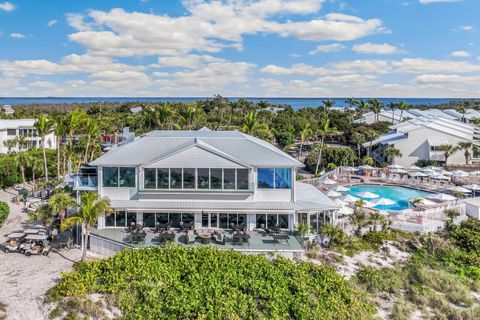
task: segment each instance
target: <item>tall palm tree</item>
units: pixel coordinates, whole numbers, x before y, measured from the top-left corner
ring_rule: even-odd
[[[369,108],[368,103],[363,100],[359,100],[357,103],[357,118],[361,118],[363,115]]]
[[[390,163],[394,164],[395,162],[395,158],[399,158],[402,157],[402,154],[400,150],[395,148],[395,147],[391,145],[385,149],[384,152],[384,156],[388,157],[387,158],[387,159],[391,159],[392,162]]]
[[[66,133],[68,137],[68,147],[70,151],[73,149],[73,135],[79,131],[80,129],[84,127],[85,123],[87,120],[87,114],[83,111],[79,109],[75,109],[69,113],[65,121]]]
[[[361,146],[364,142],[365,144],[365,135],[358,132],[354,132],[351,137],[353,143],[354,142],[356,144],[357,148],[358,155],[358,159],[361,159]]]
[[[329,241],[327,245],[328,248],[332,247],[332,246],[345,244],[348,238],[347,234],[343,231],[341,227],[332,225],[333,224],[324,224],[321,228],[320,230],[321,234],[322,234],[328,237]]]
[[[48,183],[48,166],[46,154],[45,142],[46,136],[52,132],[53,128],[53,122],[49,119],[47,115],[43,114],[38,117],[38,118],[35,123],[35,127],[37,131],[38,136],[40,137],[43,154],[44,162],[44,171],[45,179]]]
[[[439,151],[441,151],[444,153],[445,165],[449,164],[448,163],[448,158],[460,149],[452,145],[443,145],[439,147]]]
[[[144,106],[142,110],[142,126],[145,132],[146,131],[150,131],[154,129],[157,124],[156,113],[155,109],[150,106]]]
[[[401,102],[400,102],[398,106],[398,110],[400,110],[400,113],[399,122],[402,122],[403,120],[403,115],[404,111],[408,110],[409,108],[408,104],[404,101],[403,101]]]
[[[92,118],[88,117],[90,118],[87,118],[87,123],[85,129],[86,139],[86,143],[83,162],[86,163],[88,160],[88,153],[92,140],[92,138],[97,137],[100,133],[100,124],[99,120]]]
[[[52,211],[50,206],[48,204],[44,204],[39,207],[34,211],[28,213],[28,222],[32,224],[34,224],[40,221],[45,227],[48,235],[51,231],[51,226],[54,221],[54,215]]]
[[[57,156],[57,177],[61,177],[60,168],[60,157],[62,145],[62,142],[63,138],[67,132],[66,122],[66,118],[63,116],[57,116],[54,120],[54,128],[53,130],[57,144],[56,146]]]
[[[71,197],[68,193],[64,192],[58,192],[53,195],[49,201],[49,204],[53,212],[59,216],[60,218],[61,223],[63,222],[67,214],[67,210],[71,208],[74,208],[77,202],[73,199]]]
[[[253,111],[244,116],[242,131],[247,134],[255,136],[264,136],[269,137],[272,135],[266,123],[259,122],[258,118],[257,117],[257,112]]]
[[[357,104],[357,100],[354,99],[356,98],[351,97],[349,99],[348,97],[345,101],[346,104],[348,104],[350,109],[352,109],[354,105],[355,106]]]
[[[361,235],[361,230],[369,224],[370,222],[367,213],[361,208],[365,205],[365,201],[361,200],[360,200],[355,203],[355,212],[354,214],[349,216],[350,223],[354,226],[355,226],[355,234],[357,235]]]
[[[335,104],[335,101],[333,100],[328,99],[323,101],[322,100],[324,111],[325,109],[326,117],[328,118],[329,113],[331,109]]]
[[[320,137],[320,143],[317,161],[316,165],[315,174],[318,174],[318,171],[322,160],[324,143],[325,139],[327,136],[331,136],[338,135],[339,133],[335,128],[331,128],[330,125],[330,121],[327,117],[327,119],[322,119],[319,124],[319,128],[317,132]]]
[[[87,250],[87,246],[92,228],[93,228],[101,215],[110,215],[113,211],[108,199],[100,199],[99,193],[93,192],[86,192],[81,194],[81,203],[75,205],[78,209],[77,213],[65,219],[61,225],[61,229],[64,230],[70,226],[80,224],[82,228],[82,262],[86,261]]]
[[[376,231],[377,229],[377,225],[382,223],[382,222],[385,218],[383,215],[378,212],[371,212],[369,216],[369,221],[373,226],[373,230]]]
[[[19,168],[22,178],[22,183],[25,188],[26,185],[26,177],[25,172],[26,168],[29,164],[31,159],[29,155],[25,152],[21,151],[23,152],[18,152],[14,154],[13,161],[18,168]]]
[[[461,106],[463,107],[460,107],[457,109],[458,111],[462,116],[461,118],[461,122],[465,122],[465,114],[466,114],[468,110],[465,106]]]
[[[379,114],[381,113],[383,104],[379,101],[376,99],[372,99],[368,101],[369,107],[370,105],[370,110],[374,113],[375,117],[375,122],[378,122],[379,120]]]
[[[174,119],[176,115],[175,111],[169,106],[171,105],[164,104],[160,104],[162,105],[156,107],[155,109],[156,113],[156,118],[157,124],[160,129],[167,129],[167,128],[171,129],[179,126],[175,123]]]
[[[186,126],[189,130],[192,130],[198,114],[198,110],[196,105],[192,104],[189,104],[186,109],[181,113],[182,119]]]
[[[395,114],[396,104],[392,102],[390,104],[389,102],[389,107],[392,112],[392,124],[394,124],[395,118]]]
[[[34,187],[36,184],[36,173],[38,169],[42,167],[43,162],[44,161],[39,158],[35,156],[32,156],[30,163],[31,168],[32,172],[32,180]]]
[[[368,154],[370,157],[372,152],[373,142],[374,140],[379,138],[379,136],[380,136],[378,132],[374,130],[367,130],[365,133],[366,138],[369,142]]]
[[[468,165],[469,159],[471,154],[470,153],[470,149],[472,148],[473,144],[470,142],[462,142],[458,143],[458,149],[460,150],[464,150],[465,164]]]
[[[300,147],[298,157],[299,160],[302,154],[303,148],[304,143],[311,137],[313,136],[313,131],[311,128],[310,123],[305,123],[301,130],[300,135]]]

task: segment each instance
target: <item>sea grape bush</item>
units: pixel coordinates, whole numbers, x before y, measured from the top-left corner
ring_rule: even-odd
[[[248,255],[233,251],[222,251],[211,247],[191,248],[169,246],[131,250],[124,250],[107,259],[77,264],[73,272],[64,274],[61,280],[49,293],[49,298],[54,301],[85,294],[97,293],[112,296],[126,319],[339,319],[360,319],[370,317],[374,309],[367,303],[364,295],[348,286],[347,282],[330,267],[304,262],[296,262],[281,258],[270,260],[264,256]]]

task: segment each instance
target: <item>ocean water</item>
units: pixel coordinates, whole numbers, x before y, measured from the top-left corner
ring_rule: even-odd
[[[205,97],[129,97],[42,97],[31,98],[15,97],[0,97],[0,105],[37,104],[56,104],[75,103],[98,102],[193,102],[199,100],[212,99]],[[307,107],[317,107],[322,105],[322,101],[329,99],[336,101],[335,106],[347,106],[345,102],[346,98],[271,98],[250,97],[242,99],[256,103],[263,100],[273,104],[290,105],[295,109],[299,109]],[[397,103],[401,101],[405,101],[411,105],[433,105],[447,103],[451,101],[460,101],[463,99],[443,98],[378,98],[378,100],[385,104],[393,103]],[[228,97],[229,100],[234,101],[238,100],[238,97]],[[367,100],[371,98],[361,98]]]
[[[396,202],[395,204],[387,206],[383,205],[373,207],[382,210],[402,210],[406,209],[410,207],[409,201],[413,199],[425,197],[432,194],[431,192],[423,191],[410,188],[393,186],[369,185],[353,185],[347,193],[356,197],[361,198],[367,201],[371,201],[376,199],[363,198],[357,194],[364,192],[370,192],[379,195],[379,198],[384,198],[392,200]]]

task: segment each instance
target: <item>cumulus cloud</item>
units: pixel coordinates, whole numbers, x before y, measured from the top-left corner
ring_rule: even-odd
[[[0,3],[0,10],[4,11],[9,12],[13,11],[15,8],[15,7],[12,3],[8,2],[2,2],[4,3]]]
[[[470,57],[470,53],[466,51],[460,50],[462,51],[453,51],[450,55],[453,57],[466,58]]]
[[[15,32],[13,33],[12,34],[11,32],[10,37],[17,39],[22,39],[28,37],[24,34]]]
[[[379,44],[368,42],[361,44],[357,44],[352,47],[352,50],[356,52],[356,53],[365,54],[387,55],[390,55],[395,54],[401,52],[398,48],[392,45],[385,43]]]
[[[333,43],[335,44],[323,45],[319,45],[313,50],[308,52],[309,55],[315,55],[319,53],[323,53],[338,52],[346,48],[345,47],[345,46],[341,44],[337,43]]]

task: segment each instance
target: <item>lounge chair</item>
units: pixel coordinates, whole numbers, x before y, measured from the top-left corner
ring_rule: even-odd
[[[186,243],[188,244],[195,243],[196,237],[195,233],[193,231],[189,230],[188,230],[185,235],[186,237]]]
[[[225,244],[225,234],[223,232],[216,230],[215,230],[212,235],[213,239],[216,243]]]

